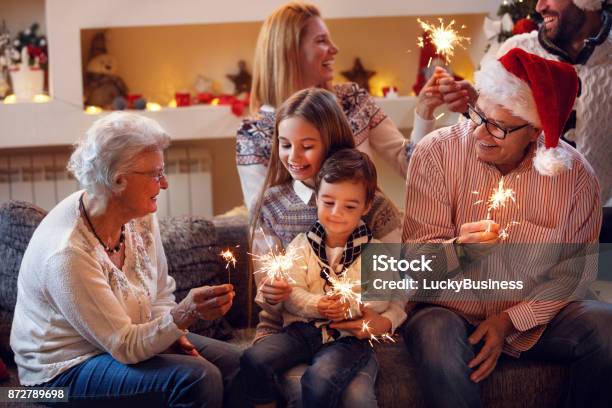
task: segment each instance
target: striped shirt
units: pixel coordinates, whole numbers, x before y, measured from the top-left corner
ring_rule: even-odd
[[[450,291],[444,298],[430,303],[441,304],[465,317],[471,324],[477,324],[489,317],[504,311],[508,313],[516,331],[506,338],[504,352],[515,356],[532,347],[538,340],[548,323],[568,302],[569,295],[567,271],[573,261],[561,261],[561,253],[550,263],[550,253],[533,244],[582,244],[597,243],[602,217],[599,185],[591,167],[578,152],[562,141],[559,145],[569,152],[573,161],[571,169],[555,177],[541,176],[532,165],[537,143],[532,143],[525,157],[514,170],[504,176],[504,187],[514,190],[517,201],[492,212],[491,217],[502,228],[513,221],[521,223],[512,227],[508,237],[501,245],[530,243],[508,264],[491,264],[500,260],[493,257],[477,264],[479,270],[469,270],[476,264],[462,265],[454,250],[447,260],[449,269],[461,265],[461,275],[468,277],[492,278],[486,274],[490,271],[504,270],[505,276],[513,276],[523,280],[523,289],[509,296],[508,291],[487,292],[485,302],[482,294],[468,296]],[[474,126],[469,120],[441,129],[430,134],[417,145],[409,165],[407,180],[407,193],[403,237],[404,243],[423,243],[450,242],[459,235],[461,225],[487,218],[487,198],[497,186],[502,175],[495,166],[478,160],[476,154],[476,139],[473,134]],[[597,270],[597,256],[585,256],[580,264],[581,281],[593,280]],[[548,268],[533,267],[548,262]],[[571,247],[558,245],[557,249]],[[541,135],[538,144],[544,143]]]

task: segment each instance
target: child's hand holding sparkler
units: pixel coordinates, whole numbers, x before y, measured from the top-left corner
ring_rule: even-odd
[[[360,309],[362,317],[358,319],[335,322],[330,325],[331,328],[347,331],[352,335],[360,339],[365,339],[378,341],[391,339],[390,333],[392,326],[391,321],[387,318],[379,314],[375,311],[360,303]]]
[[[266,302],[272,305],[275,305],[284,301],[288,298],[292,291],[292,286],[284,279],[265,279],[260,289]]]
[[[341,294],[337,293],[323,296],[319,301],[317,307],[319,312],[324,318],[329,319],[333,321],[341,321],[346,319],[347,317],[350,306],[350,303],[343,298]]]

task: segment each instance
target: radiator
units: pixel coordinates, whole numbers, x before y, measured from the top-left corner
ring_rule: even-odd
[[[0,203],[10,200],[20,200],[33,203],[48,211],[68,195],[79,189],[78,183],[65,168],[71,153],[64,152],[51,154],[37,153],[12,155],[0,153]],[[158,198],[158,213],[160,217],[189,215],[209,217],[213,217],[212,166],[212,157],[206,149],[195,147],[170,147],[165,154],[165,165],[169,189],[161,192]]]

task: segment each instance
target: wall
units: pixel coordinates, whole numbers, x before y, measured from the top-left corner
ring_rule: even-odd
[[[46,24],[44,8],[45,6],[45,0],[0,0],[0,24],[4,20],[12,36],[14,36],[20,31],[31,26],[32,23],[37,22],[39,25],[39,33],[46,34]]]

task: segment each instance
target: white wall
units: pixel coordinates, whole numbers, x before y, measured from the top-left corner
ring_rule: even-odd
[[[12,36],[16,35],[18,32],[30,27],[35,22],[39,24],[39,33],[46,34],[45,0],[0,0],[0,26],[3,19]]]

